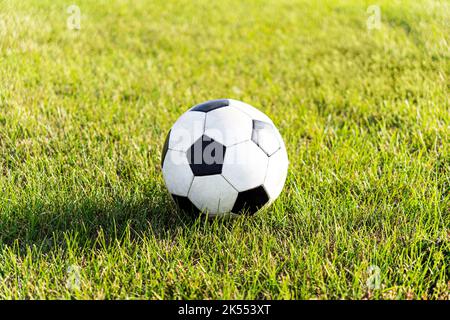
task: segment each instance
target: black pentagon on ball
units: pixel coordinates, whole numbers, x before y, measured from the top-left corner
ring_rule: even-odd
[[[187,151],[187,159],[192,171],[195,176],[203,176],[210,175],[221,174],[226,150],[226,147],[207,136],[203,134]]]
[[[193,107],[190,111],[207,112],[220,108],[225,107],[229,105],[229,100],[227,99],[219,99],[217,100],[211,100],[197,105]]]
[[[233,207],[232,212],[238,214],[243,212],[246,214],[252,215],[256,213],[260,209],[269,201],[269,197],[263,186],[260,186],[253,189],[247,190],[239,193],[235,203]]]
[[[198,216],[201,212],[189,199],[188,197],[181,196],[172,194],[171,196],[178,207],[179,208],[184,212],[189,215],[194,216]]]
[[[171,131],[170,129],[169,132],[166,137],[163,148],[161,158],[161,167],[163,166],[166,155],[168,151],[169,144],[169,140]]]

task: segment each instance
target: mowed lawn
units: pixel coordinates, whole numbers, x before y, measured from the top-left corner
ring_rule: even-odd
[[[450,125],[449,76],[450,9],[447,1],[377,1],[381,14],[379,29],[373,11],[366,12],[372,2],[356,1],[190,1],[30,1],[0,1],[0,298],[31,299],[43,298],[148,299],[343,299],[449,299],[450,273]],[[193,104],[215,98],[232,98],[248,102],[271,116],[285,140],[290,160],[287,182],[280,199],[256,216],[227,220],[191,219],[177,211],[165,189],[159,160],[165,136],[176,119]],[[68,7],[74,2],[81,11],[80,31],[68,28]]]

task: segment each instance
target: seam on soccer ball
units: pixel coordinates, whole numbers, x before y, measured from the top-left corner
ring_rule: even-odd
[[[220,174],[223,178],[233,189],[239,193],[239,189],[238,191],[235,186],[229,181],[228,181],[224,175],[223,174],[222,172],[221,174]]]

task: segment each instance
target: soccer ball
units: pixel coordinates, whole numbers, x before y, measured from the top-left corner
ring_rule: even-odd
[[[210,216],[225,215],[253,214],[276,199],[282,191],[286,178],[288,166],[288,159],[283,139],[270,118],[260,111],[245,103],[230,99],[222,99],[208,101],[194,106],[179,118],[168,133],[162,154],[162,171],[166,186],[176,204],[184,211],[195,213],[203,212]]]

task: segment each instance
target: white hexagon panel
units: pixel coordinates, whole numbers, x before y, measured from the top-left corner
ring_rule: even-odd
[[[261,148],[259,148],[253,141],[248,141],[229,147],[226,150],[224,162],[222,170],[222,174],[227,181],[240,192],[254,188],[263,184],[265,179],[268,162],[268,158]]]
[[[288,159],[286,151],[283,147],[277,151],[269,158],[269,162],[267,170],[267,174],[265,178],[264,185],[265,190],[269,193],[270,202],[272,202],[278,197],[281,192],[285,182],[287,174],[288,166]]]
[[[210,176],[198,176],[194,178],[192,185],[189,191],[188,197],[195,206],[201,211],[205,212],[209,215],[213,216],[214,215],[229,213],[232,209],[238,194],[238,192],[220,175],[212,175]]]
[[[228,147],[235,144],[249,140],[251,138],[252,130],[252,120],[247,115],[236,108],[229,106],[225,108],[221,108],[208,112],[206,116],[205,129],[205,134],[220,143]]]
[[[204,126],[206,114],[202,112],[190,111],[183,114],[175,123],[170,131],[170,135],[168,148],[172,150],[182,151],[186,151],[191,145],[203,135],[204,130]]]
[[[252,141],[254,142],[269,156],[273,155],[281,146],[279,139],[277,135],[276,129],[272,123],[257,120],[253,120],[253,124]]]
[[[168,149],[166,153],[164,158],[162,170],[167,189],[168,189],[171,194],[181,196],[187,196],[192,182],[194,177],[194,175],[188,162],[185,152],[177,151]]]

